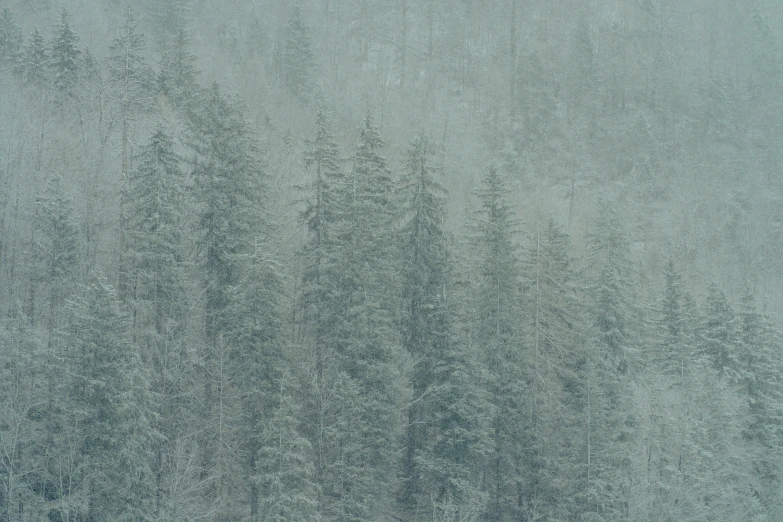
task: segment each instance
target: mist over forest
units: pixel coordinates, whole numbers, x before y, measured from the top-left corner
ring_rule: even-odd
[[[243,522],[780,521],[783,509],[783,2],[770,0],[0,0],[0,522]]]

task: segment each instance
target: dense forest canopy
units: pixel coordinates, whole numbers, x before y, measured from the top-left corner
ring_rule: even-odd
[[[224,0],[7,0],[0,5],[0,521],[450,521],[779,520],[783,518],[783,335],[783,4],[775,0]]]

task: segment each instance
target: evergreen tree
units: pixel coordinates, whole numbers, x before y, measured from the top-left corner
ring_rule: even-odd
[[[401,250],[403,261],[404,301],[401,328],[403,345],[416,362],[412,378],[413,402],[408,408],[408,424],[406,438],[406,451],[402,471],[404,482],[402,496],[403,505],[414,506],[420,493],[419,472],[415,467],[415,457],[423,448],[427,416],[421,399],[434,382],[434,362],[438,360],[448,341],[449,333],[446,329],[443,296],[446,283],[447,265],[445,235],[442,229],[444,219],[445,191],[437,181],[431,146],[427,137],[417,137],[410,143],[403,177],[399,189],[404,214],[401,233],[404,241]]]
[[[518,491],[521,486],[519,469],[522,444],[518,428],[521,424],[523,390],[521,386],[521,335],[519,319],[522,315],[520,295],[521,286],[518,245],[516,238],[518,223],[508,199],[508,186],[493,165],[489,169],[478,192],[480,207],[474,223],[480,265],[475,291],[477,300],[476,313],[477,324],[472,342],[480,346],[483,353],[483,361],[488,371],[488,387],[495,414],[492,424],[494,454],[488,463],[486,482],[490,499],[487,516],[495,520],[508,520],[518,508]]]
[[[404,392],[400,361],[401,351],[395,325],[397,305],[396,286],[396,250],[393,235],[393,187],[389,170],[381,153],[383,142],[369,115],[363,123],[349,179],[350,188],[346,196],[344,220],[340,233],[340,250],[337,254],[341,276],[338,294],[334,296],[335,311],[340,323],[336,326],[337,355],[342,373],[337,375],[334,394],[341,410],[337,413],[335,440],[337,447],[333,454],[338,502],[329,509],[340,509],[339,520],[364,520],[377,518],[390,511],[397,478],[388,472],[398,462],[397,453],[402,427],[400,412]]]
[[[744,432],[744,439],[760,454],[753,460],[754,472],[763,488],[759,493],[764,507],[769,509],[773,506],[777,489],[782,479],[779,469],[781,458],[781,421],[783,417],[780,404],[783,394],[779,370],[781,366],[780,337],[770,323],[769,318],[758,310],[752,292],[747,291],[741,300],[739,314],[739,347],[738,361],[742,396],[747,400],[750,416],[750,421]]]
[[[711,283],[709,287],[705,305],[705,314],[701,330],[702,353],[707,357],[713,368],[721,375],[735,381],[738,377],[737,373],[739,369],[737,360],[738,328],[735,313],[725,293],[715,283]]]
[[[451,286],[446,234],[443,229],[445,218],[445,190],[435,178],[438,174],[430,141],[425,137],[417,137],[411,142],[398,192],[402,207],[401,245],[403,293],[401,328],[403,346],[413,358],[412,400],[408,407],[406,446],[401,471],[403,483],[400,498],[403,508],[412,513],[430,504],[439,516],[454,515],[474,508],[480,513],[484,502],[478,479],[478,470],[490,447],[489,426],[491,406],[481,385],[477,362],[473,359],[466,344],[458,341],[452,331],[454,308],[449,308],[446,297],[447,287]]]
[[[160,67],[157,78],[158,87],[159,91],[172,99],[179,108],[185,108],[199,88],[196,79],[198,71],[196,67],[197,57],[190,52],[191,41],[186,28],[182,27],[177,31],[172,40],[161,52]]]
[[[259,520],[267,520],[275,522],[283,522],[291,520],[316,520],[318,515],[317,488],[312,460],[312,447],[307,439],[300,435],[297,429],[299,409],[294,396],[285,386],[291,381],[287,373],[283,373],[280,379],[278,396],[269,419],[264,423],[259,454],[259,475],[252,478],[260,484],[263,492]]]
[[[230,485],[225,481],[238,478],[230,466],[237,464],[233,453],[236,449],[222,444],[228,437],[226,416],[235,414],[226,410],[236,405],[222,400],[228,391],[229,368],[224,336],[229,330],[231,318],[227,311],[231,303],[231,289],[242,281],[242,260],[257,233],[264,232],[262,203],[260,199],[263,175],[256,145],[250,126],[243,118],[238,103],[222,95],[216,83],[193,108],[190,119],[190,147],[194,154],[193,166],[194,190],[197,218],[195,243],[198,250],[198,265],[203,283],[204,325],[204,339],[201,382],[204,388],[203,411],[198,414],[208,423],[201,437],[202,479],[214,473],[212,490],[208,498],[217,504],[222,513],[226,499],[221,497]]]
[[[287,436],[295,435],[295,414],[290,403],[282,412],[282,388],[287,366],[283,334],[284,328],[283,285],[278,269],[258,251],[252,260],[242,285],[236,288],[229,307],[231,320],[228,335],[233,380],[240,409],[240,416],[236,427],[241,455],[240,465],[245,469],[244,476],[248,478],[247,488],[251,518],[266,520],[261,502],[270,502],[270,492],[263,485],[269,478],[265,476],[264,465],[274,467],[274,463],[264,462],[261,456],[263,445],[273,443],[281,452],[280,442],[275,440],[283,433],[269,434],[268,429],[286,430]],[[308,497],[315,503],[315,496],[309,488],[305,491],[285,491],[289,495]],[[308,453],[298,456],[298,465],[311,466]],[[287,447],[289,451],[304,450],[300,447]],[[289,466],[289,462],[276,462],[281,466]],[[301,436],[298,442],[292,440],[287,442],[301,444]],[[305,471],[303,481],[311,472]],[[290,455],[279,457],[286,460]],[[286,401],[293,400],[286,396]]]
[[[23,35],[21,30],[14,20],[10,9],[5,7],[0,14],[0,71],[11,72],[15,72],[19,69],[22,53]]]
[[[34,296],[38,289],[43,289],[47,295],[48,309],[46,315],[52,343],[58,336],[55,330],[59,327],[60,312],[77,278],[79,266],[78,259],[78,247],[79,241],[77,224],[74,215],[72,200],[60,175],[53,175],[47,179],[44,192],[36,198],[36,211],[33,221],[35,243],[33,247],[33,253],[31,301],[31,313],[36,314],[37,309]],[[32,314],[31,319],[35,320],[37,316]]]
[[[588,236],[587,268],[588,286],[588,321],[592,329],[584,371],[580,377],[584,382],[587,403],[586,408],[587,466],[585,511],[611,518],[627,517],[628,490],[630,471],[627,466],[632,437],[631,428],[635,423],[630,398],[630,384],[631,361],[635,359],[633,346],[635,317],[633,312],[634,304],[628,244],[617,216],[607,202],[602,202],[599,207],[594,229]]]
[[[59,93],[66,96],[74,96],[78,81],[80,57],[81,51],[77,48],[78,37],[70,27],[70,14],[64,8],[61,13],[61,23],[55,27],[53,40],[50,44],[49,59],[49,67],[53,80],[53,84]]]
[[[307,202],[301,218],[308,231],[308,238],[300,254],[303,262],[302,287],[299,306],[300,319],[308,342],[312,347],[314,374],[311,391],[310,417],[316,419],[309,434],[316,458],[315,473],[320,492],[330,489],[332,466],[327,460],[330,455],[326,431],[333,420],[336,404],[330,400],[330,391],[339,367],[335,362],[339,339],[338,328],[341,320],[333,301],[334,297],[340,294],[341,277],[339,258],[340,246],[337,240],[341,228],[345,199],[345,181],[341,163],[340,151],[323,110],[319,110],[316,117],[316,131],[314,139],[307,142],[308,148],[304,156],[305,166],[313,171],[314,176],[305,187]],[[319,511],[324,511],[325,496],[321,495]]]
[[[143,57],[144,45],[143,35],[138,32],[138,22],[130,7],[126,8],[124,20],[118,35],[112,41],[108,62],[109,68],[109,77],[120,109],[121,127],[121,173],[119,219],[119,243],[120,256],[119,263],[120,269],[118,289],[122,300],[127,299],[127,285],[125,269],[126,231],[126,215],[127,182],[130,159],[129,155],[131,123],[135,113],[149,106],[152,74]]]
[[[75,429],[80,438],[78,444],[80,462],[75,484],[85,501],[78,516],[86,520],[137,520],[151,516],[155,489],[152,469],[152,444],[154,437],[152,403],[148,390],[148,379],[140,358],[130,341],[128,320],[121,310],[112,288],[96,275],[77,295],[70,306],[66,335],[69,348],[64,355],[68,373],[67,423]]]
[[[159,127],[141,151],[138,167],[130,173],[128,197],[128,267],[129,305],[132,311],[133,326],[132,332],[136,345],[141,348],[142,357],[151,372],[149,386],[156,400],[157,421],[154,425],[162,437],[156,444],[156,455],[153,467],[158,488],[158,500],[172,492],[166,490],[167,479],[164,475],[173,465],[174,449],[185,428],[187,406],[184,402],[191,371],[185,345],[186,307],[187,289],[183,237],[184,179],[171,137]]]
[[[297,4],[293,9],[286,31],[283,53],[282,71],[284,84],[295,97],[306,100],[314,94],[316,66],[314,48],[310,35],[301,10]]]
[[[587,426],[584,414],[587,405],[584,376],[585,358],[583,333],[585,328],[576,288],[576,279],[568,251],[568,237],[550,217],[545,227],[536,231],[525,258],[525,279],[530,292],[529,329],[527,333],[529,348],[525,353],[525,376],[530,385],[524,436],[523,468],[520,507],[529,519],[573,517],[583,496],[586,476],[586,443],[584,436]]]
[[[47,84],[48,74],[48,55],[44,40],[37,28],[31,34],[30,40],[26,49],[22,65],[24,77],[27,83],[38,87],[42,87]]]

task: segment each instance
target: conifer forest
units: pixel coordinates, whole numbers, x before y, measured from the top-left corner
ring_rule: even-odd
[[[773,522],[783,520],[783,5],[780,0],[0,0],[0,522]]]

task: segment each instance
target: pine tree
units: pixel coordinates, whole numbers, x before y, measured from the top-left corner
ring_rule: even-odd
[[[291,520],[317,520],[317,487],[315,480],[315,471],[312,461],[312,447],[307,439],[301,436],[297,429],[299,409],[294,396],[286,386],[290,381],[290,376],[283,372],[278,380],[279,390],[271,415],[264,424],[258,457],[260,475],[252,478],[259,483],[263,492],[260,510],[260,520],[283,522]]]
[[[0,14],[0,71],[11,72],[15,72],[19,69],[22,53],[23,35],[21,30],[14,20],[11,12],[9,8],[4,8]]]
[[[750,416],[750,421],[744,432],[744,438],[753,449],[759,452],[758,457],[754,458],[754,472],[763,488],[759,493],[765,508],[771,508],[782,478],[779,469],[782,455],[780,449],[782,413],[780,404],[783,397],[783,387],[780,382],[779,371],[781,364],[780,350],[781,346],[779,334],[775,331],[766,315],[758,311],[753,293],[749,289],[741,299],[739,314],[739,349],[738,360],[742,396],[747,400]]]
[[[33,302],[37,287],[47,290],[48,316],[48,326],[52,343],[57,337],[55,330],[59,325],[60,313],[73,285],[77,278],[79,266],[78,259],[79,236],[71,198],[61,176],[53,175],[47,179],[45,191],[36,198],[36,211],[33,221],[35,243],[33,247],[33,261],[31,298]],[[31,314],[38,313],[35,304],[31,302]],[[32,314],[31,319],[35,320],[37,316]]]
[[[331,463],[327,462],[330,455],[326,433],[327,427],[332,423],[336,405],[330,398],[330,392],[339,366],[334,362],[338,347],[338,327],[341,320],[333,301],[334,296],[340,293],[341,275],[338,254],[341,248],[337,241],[341,228],[345,199],[345,177],[342,171],[342,160],[326,114],[320,109],[316,117],[316,131],[314,139],[307,142],[308,148],[304,158],[305,166],[313,172],[314,177],[303,188],[306,193],[306,205],[301,218],[308,231],[308,238],[300,254],[303,263],[302,288],[298,306],[300,318],[307,341],[312,347],[314,377],[311,386],[311,402],[308,406],[309,414],[314,420],[309,435],[314,448],[316,478],[320,492],[328,491],[333,483],[330,474]],[[324,510],[325,495],[320,495],[319,512]]]
[[[159,92],[164,94],[172,99],[178,108],[186,108],[199,88],[196,79],[198,72],[196,65],[197,57],[190,52],[191,41],[186,27],[182,27],[175,34],[170,44],[161,49],[160,68],[157,78]]]
[[[136,520],[150,516],[153,508],[154,480],[151,468],[152,456],[152,441],[155,435],[152,425],[152,401],[148,391],[148,380],[139,355],[130,342],[128,319],[121,311],[113,289],[99,276],[95,276],[77,295],[70,306],[66,333],[69,349],[64,355],[68,374],[68,393],[65,405],[68,425],[72,426],[80,438],[78,445],[80,463],[74,484],[85,500],[80,515],[87,520]]]
[[[231,316],[227,312],[231,304],[231,289],[242,281],[242,261],[257,234],[264,233],[263,204],[261,200],[263,176],[256,143],[249,125],[243,118],[238,103],[222,95],[216,83],[191,110],[189,145],[194,155],[193,166],[194,190],[197,218],[195,243],[198,250],[198,266],[202,280],[204,315],[204,340],[200,379],[204,387],[203,411],[199,413],[208,424],[201,437],[202,479],[213,476],[212,490],[207,497],[225,516],[231,480],[239,479],[231,467],[237,463],[234,453],[238,449],[224,444],[231,436],[226,420],[235,414],[236,403],[223,401],[231,390],[229,384],[231,366],[224,337],[229,331]]]
[[[275,424],[275,429],[287,431],[288,437],[295,434],[295,415],[289,403],[287,412],[281,412],[281,390],[287,366],[283,333],[284,328],[283,285],[279,270],[271,260],[265,259],[259,250],[252,259],[242,285],[236,288],[229,307],[231,320],[227,336],[229,344],[233,381],[241,414],[236,427],[240,450],[240,464],[245,470],[244,476],[248,478],[247,488],[251,518],[263,517],[264,509],[260,503],[269,501],[270,492],[261,485],[270,478],[264,475],[264,465],[274,465],[263,461],[261,455],[263,446],[275,440],[281,435],[268,433],[270,423]],[[315,504],[315,496],[308,486],[306,491],[286,491],[289,495],[308,497]],[[298,457],[305,461],[309,457],[308,453]],[[283,450],[276,441],[277,450]],[[283,467],[289,463],[277,462]],[[275,412],[280,416],[275,418]],[[292,451],[298,448],[288,448]]]
[[[737,380],[738,364],[737,356],[738,328],[735,313],[725,293],[715,283],[711,283],[709,287],[705,305],[705,315],[701,330],[702,353],[707,357],[713,367],[719,374],[732,380]]]
[[[119,263],[120,269],[118,290],[123,301],[127,298],[127,282],[124,268],[126,251],[126,211],[127,183],[130,159],[130,136],[133,118],[136,113],[149,105],[152,74],[143,57],[144,45],[143,35],[138,32],[138,21],[134,16],[131,8],[127,7],[122,25],[119,32],[112,41],[108,63],[109,77],[120,109],[121,127],[121,170],[119,216]]]
[[[27,83],[38,87],[42,87],[47,84],[49,75],[48,68],[49,61],[45,43],[43,38],[37,28],[31,34],[30,40],[26,49],[22,64],[24,78]]]
[[[422,451],[427,430],[425,408],[421,398],[434,383],[434,364],[449,341],[444,310],[443,293],[445,289],[447,265],[445,235],[442,229],[444,219],[445,191],[435,178],[436,174],[431,146],[427,137],[417,137],[410,143],[403,177],[400,184],[399,191],[404,213],[401,233],[404,241],[401,250],[403,261],[404,300],[401,330],[404,347],[413,358],[415,363],[412,379],[413,401],[408,408],[408,424],[406,438],[406,451],[402,470],[403,480],[402,503],[408,506],[415,506],[420,490],[420,477],[415,465],[416,453]]]
[[[55,28],[53,40],[50,44],[49,59],[49,65],[55,89],[62,95],[74,96],[78,81],[80,57],[81,51],[77,48],[78,37],[70,27],[70,15],[64,8],[61,13],[61,23]]]
[[[625,464],[629,462],[630,444],[632,437],[631,426],[635,424],[630,397],[631,383],[628,376],[635,366],[630,363],[635,359],[633,344],[635,320],[633,290],[630,278],[632,274],[628,244],[616,213],[607,202],[602,202],[599,207],[593,231],[587,236],[588,245],[586,273],[588,282],[587,293],[588,324],[592,327],[587,347],[586,366],[580,377],[584,382],[587,403],[586,408],[587,466],[585,510],[600,516],[618,518],[627,517],[629,495],[626,486],[629,482],[630,471]]]
[[[586,442],[583,437],[587,427],[585,416],[586,398],[584,378],[585,360],[583,332],[585,328],[576,286],[576,278],[568,250],[568,237],[550,217],[546,225],[536,231],[525,257],[525,280],[530,293],[529,328],[527,332],[529,348],[525,353],[525,377],[530,384],[524,445],[520,507],[528,518],[568,518],[573,516],[583,495],[586,475]]]
[[[335,331],[338,359],[342,372],[337,375],[335,396],[340,408],[336,419],[335,450],[331,457],[335,473],[338,502],[328,509],[340,509],[340,520],[363,520],[377,518],[390,510],[397,478],[388,472],[396,463],[402,426],[400,412],[404,392],[400,361],[401,351],[395,325],[397,298],[395,294],[396,250],[393,235],[393,188],[390,172],[381,153],[383,142],[369,115],[363,123],[349,178],[349,189],[344,203],[345,213],[339,236],[338,268],[341,275],[338,294],[334,296],[335,314],[339,321]]]
[[[447,287],[451,286],[446,234],[443,229],[445,218],[445,190],[436,179],[439,171],[434,164],[434,152],[427,137],[417,137],[411,142],[398,192],[402,208],[401,245],[403,293],[401,328],[403,345],[413,359],[412,399],[408,407],[406,446],[401,471],[403,483],[400,498],[403,508],[414,514],[423,505],[433,504],[431,508],[441,515],[483,507],[484,498],[480,491],[477,471],[485,454],[489,452],[489,423],[491,406],[481,385],[477,364],[468,351],[466,344],[457,341],[452,331],[454,309],[449,308],[446,298]]]
[[[521,422],[523,391],[521,387],[521,332],[519,328],[521,313],[521,287],[518,245],[516,236],[518,223],[508,199],[508,186],[493,165],[489,167],[478,192],[480,208],[473,224],[476,231],[477,251],[480,256],[476,289],[476,327],[473,342],[480,346],[483,353],[483,362],[488,370],[488,387],[495,414],[492,424],[494,454],[487,464],[487,486],[490,499],[487,516],[496,520],[507,520],[518,508],[517,495],[521,477],[519,473],[521,443],[518,426]]]
[[[182,435],[186,411],[182,398],[188,391],[186,386],[191,372],[185,344],[186,303],[187,291],[183,237],[184,178],[172,139],[162,128],[158,128],[140,152],[140,158],[137,168],[131,171],[129,180],[127,225],[128,253],[127,259],[129,302],[133,322],[132,335],[150,372],[150,390],[155,396],[158,415],[155,427],[163,438],[156,443],[156,457],[153,469],[158,487],[158,499],[169,494],[164,485],[168,482],[164,472],[172,467],[173,449]]]
[[[314,94],[315,86],[315,76],[316,69],[314,47],[301,10],[297,4],[293,9],[287,28],[283,52],[283,67],[282,71],[284,83],[293,95],[302,100],[307,100]]]

